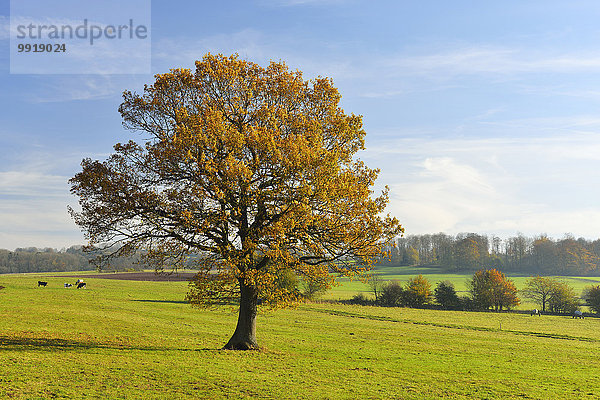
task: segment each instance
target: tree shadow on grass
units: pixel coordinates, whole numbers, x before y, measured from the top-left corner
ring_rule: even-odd
[[[12,336],[0,335],[0,352],[5,351],[31,351],[29,350],[56,352],[78,350],[102,349],[117,350],[156,351],[190,351],[194,352],[217,351],[221,351],[221,349],[213,348],[183,348],[155,346],[145,346],[104,342],[80,341],[67,339]]]

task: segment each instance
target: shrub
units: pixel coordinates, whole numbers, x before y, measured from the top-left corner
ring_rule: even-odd
[[[481,307],[470,297],[465,295],[459,297],[459,304],[458,309],[468,311],[480,311]]]
[[[303,296],[310,300],[314,300],[323,295],[327,291],[328,287],[328,282],[325,277],[321,279],[314,277],[310,277],[312,278],[307,278],[303,279],[302,283],[303,289]]]
[[[276,272],[276,283],[277,287],[283,290],[290,292],[298,292],[298,286],[300,281],[296,273],[291,270],[287,269],[283,269]]]
[[[453,284],[449,281],[442,281],[444,282],[439,282],[437,286],[434,291],[437,303],[441,305],[445,309],[461,309],[461,301],[458,296],[455,289]]]
[[[561,281],[557,281],[555,284],[549,299],[548,304],[550,311],[554,312],[571,314],[580,307],[578,296],[575,294],[574,289],[565,282]]]
[[[585,299],[587,304],[591,310],[597,313],[600,313],[600,284],[595,286],[590,286],[585,288],[582,297]]]
[[[375,302],[378,302],[381,295],[381,291],[385,283],[379,276],[373,273],[371,273],[368,278],[368,283],[372,293],[373,293],[375,298]]]
[[[347,302],[351,304],[364,305],[368,305],[372,303],[372,301],[366,297],[363,293],[360,293],[355,295]]]
[[[398,282],[394,281],[383,286],[381,294],[379,301],[380,304],[386,306],[399,306],[403,305],[404,290]]]
[[[421,307],[426,304],[430,303],[432,298],[431,285],[421,274],[414,278],[410,278],[407,284],[406,289],[404,292],[404,301],[403,303],[410,307]]]

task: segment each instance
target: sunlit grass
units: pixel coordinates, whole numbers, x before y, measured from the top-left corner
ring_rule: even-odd
[[[261,312],[258,318],[258,335],[263,351],[239,352],[219,350],[234,330],[236,311],[226,307],[212,310],[195,310],[183,301],[187,287],[185,282],[145,282],[87,279],[88,290],[63,289],[64,278],[45,277],[49,287],[37,288],[38,276],[0,276],[0,320],[0,398],[196,399],[254,398],[317,399],[399,398],[408,399],[504,399],[509,398],[564,399],[596,398],[600,385],[596,356],[600,350],[600,319],[574,320],[568,317],[463,312],[351,306],[323,303],[304,304],[294,309]]]

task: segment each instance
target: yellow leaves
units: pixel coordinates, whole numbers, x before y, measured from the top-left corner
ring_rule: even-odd
[[[364,148],[364,133],[361,116],[345,113],[339,106],[341,96],[328,77],[305,81],[300,71],[290,71],[284,63],[272,62],[265,68],[234,56],[208,55],[196,63],[195,71],[177,68],[156,76],[154,84],[145,87],[143,95],[127,92],[119,109],[128,128],[149,133],[150,139],[142,146],[129,144],[116,147],[118,156],[107,163],[85,164],[84,173],[75,178],[75,192],[85,199],[85,216],[77,219],[90,232],[133,240],[137,246],[154,245],[183,254],[209,255],[216,259],[212,274],[203,275],[194,290],[199,298],[235,291],[239,281],[256,286],[267,303],[289,304],[298,294],[281,288],[282,270],[293,270],[301,279],[331,287],[335,273],[351,277],[360,276],[373,265],[383,246],[403,229],[395,218],[380,216],[388,202],[387,189],[373,199],[372,187],[379,173],[353,158],[357,150]]]

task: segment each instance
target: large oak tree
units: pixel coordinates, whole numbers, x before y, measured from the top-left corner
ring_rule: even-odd
[[[91,246],[114,246],[114,256],[140,250],[157,268],[180,267],[195,262],[200,271],[190,289],[188,296],[192,303],[202,305],[239,296],[238,326],[225,349],[257,349],[256,330],[257,304],[284,305],[297,300],[298,292],[278,283],[285,272],[292,271],[305,281],[331,286],[334,277],[360,275],[370,268],[386,243],[403,230],[396,218],[382,215],[388,202],[387,188],[375,198],[372,188],[379,171],[367,167],[354,155],[365,146],[361,116],[345,113],[339,106],[341,96],[328,78],[304,80],[300,72],[290,71],[285,64],[272,62],[267,68],[232,56],[208,55],[196,63],[196,70],[176,69],[156,76],[154,84],[145,87],[142,94],[126,91],[119,110],[128,129],[142,132],[144,140],[115,145],[113,154],[104,161],[85,159],[82,163],[83,170],[71,179],[72,192],[79,197],[81,211],[70,210],[76,222],[84,231]]]

